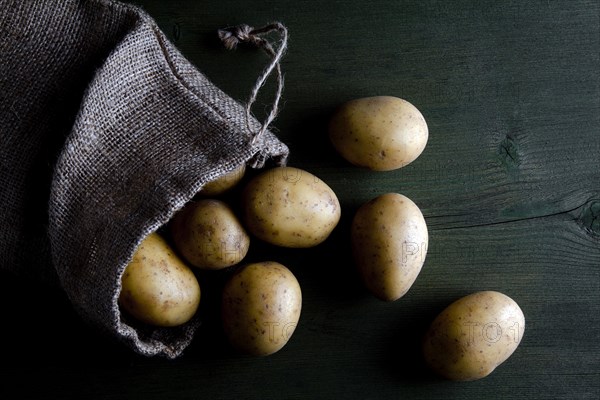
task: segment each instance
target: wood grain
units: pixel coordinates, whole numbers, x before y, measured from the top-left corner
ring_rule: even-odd
[[[138,0],[185,55],[224,91],[243,102],[267,58],[247,48],[228,53],[217,44],[215,29],[243,22],[258,26],[273,20],[283,20],[290,32],[290,47],[282,65],[286,80],[282,112],[274,124],[292,152],[290,163],[315,173],[334,188],[343,206],[342,220],[330,240],[315,249],[285,251],[260,244],[252,245],[250,259],[276,259],[290,267],[302,285],[304,302],[300,324],[290,343],[280,352],[268,358],[250,358],[233,354],[222,338],[215,309],[223,277],[202,276],[209,288],[204,306],[206,325],[187,353],[177,361],[140,358],[81,323],[60,291],[6,276],[2,278],[1,304],[10,304],[3,326],[8,345],[0,392],[16,385],[25,394],[35,392],[36,387],[15,384],[26,377],[49,394],[104,399],[142,396],[150,398],[459,398],[596,399],[600,397],[600,49],[599,3],[591,0],[478,2],[474,1],[273,1],[245,3],[238,0],[204,1],[174,1]],[[513,356],[488,378],[472,383],[455,383],[438,380],[423,366],[419,351],[420,337],[434,316],[456,298],[483,289],[503,291],[517,301],[525,312],[527,326],[522,344]],[[420,205],[430,230],[430,247],[423,271],[406,297],[390,305],[373,299],[358,282],[348,251],[348,229],[353,213],[361,203],[384,192],[401,192]],[[326,127],[329,116],[340,103],[353,98],[380,94],[404,97],[420,109],[429,124],[430,140],[424,152],[415,162],[397,171],[374,173],[352,167],[334,153],[327,140]],[[269,85],[255,108],[258,116],[269,104]]]

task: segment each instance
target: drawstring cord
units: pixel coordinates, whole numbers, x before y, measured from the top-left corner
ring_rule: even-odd
[[[227,28],[221,29],[218,32],[219,37],[227,49],[232,50],[236,48],[239,43],[247,43],[263,49],[271,58],[271,62],[267,66],[257,80],[252,90],[251,95],[246,106],[246,118],[247,128],[252,137],[252,142],[253,146],[259,138],[263,135],[277,115],[279,110],[279,103],[283,91],[284,81],[280,65],[280,61],[287,48],[288,33],[286,27],[278,21],[260,28],[256,29],[245,24]],[[254,131],[250,125],[251,117],[251,108],[257,98],[258,93],[275,68],[277,75],[277,89],[271,110],[269,114],[261,125],[260,129]],[[267,34],[276,30],[281,36],[281,42],[277,49],[274,49],[270,42],[261,36]]]

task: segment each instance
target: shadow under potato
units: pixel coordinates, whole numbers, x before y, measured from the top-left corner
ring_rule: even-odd
[[[441,378],[432,371],[425,362],[422,351],[422,342],[431,322],[437,314],[431,311],[437,308],[433,306],[423,305],[409,310],[405,306],[400,314],[402,314],[395,325],[388,330],[389,334],[381,341],[382,351],[385,356],[382,361],[384,369],[396,380],[408,383],[428,383],[440,382]]]
[[[299,249],[304,252],[303,259],[305,265],[293,269],[299,275],[299,279],[305,282],[308,290],[319,293],[319,297],[324,297],[334,303],[346,301],[352,299],[358,300],[369,295],[361,282],[353,260],[350,239],[350,228],[354,210],[348,210],[342,205],[344,212],[337,226],[327,239],[317,246],[306,249]]]
[[[301,117],[285,118],[282,116],[280,120],[276,120],[275,125],[282,131],[278,136],[290,147],[290,153],[289,166],[298,166],[301,168],[305,165],[317,165],[321,168],[329,166],[333,166],[346,165],[347,163],[334,149],[329,139],[328,130],[329,121],[335,110],[334,106],[329,108],[312,109],[308,111],[303,110]]]

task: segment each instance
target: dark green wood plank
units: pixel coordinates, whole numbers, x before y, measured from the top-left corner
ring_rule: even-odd
[[[2,390],[14,385],[26,393],[39,391],[91,398],[124,398],[136,395],[148,398],[464,398],[598,398],[600,394],[600,71],[600,6],[596,0],[487,2],[465,1],[268,1],[248,3],[232,0],[198,2],[138,0],[188,58],[222,89],[243,102],[267,58],[247,48],[228,53],[216,42],[215,29],[243,22],[257,26],[273,20],[282,20],[290,29],[290,47],[282,66],[286,75],[284,107],[275,125],[292,150],[291,163],[316,173],[334,188],[343,206],[343,219],[330,241],[315,249],[285,251],[255,244],[250,257],[276,259],[290,266],[300,281],[304,296],[304,309],[298,329],[285,349],[271,357],[256,359],[234,355],[222,339],[214,310],[220,282],[214,279],[205,304],[206,324],[187,353],[176,362],[136,356],[81,323],[59,291],[3,276],[1,302],[13,304],[5,318],[14,328],[4,330],[8,341]],[[419,339],[433,317],[455,298],[482,289],[502,290],[520,303],[528,320],[524,341],[515,354],[492,375],[478,382],[455,383],[438,380],[423,367],[418,350]],[[406,298],[391,304],[380,303],[366,293],[356,278],[348,252],[348,229],[354,210],[365,201],[388,190],[404,193],[421,206],[430,230],[430,249],[424,269]],[[395,95],[411,101],[422,111],[430,127],[430,143],[416,162],[398,171],[374,173],[351,167],[332,151],[326,136],[326,122],[336,106],[350,98],[382,94]],[[270,100],[272,85],[265,90],[255,110],[259,116]],[[19,378],[35,377],[38,385],[18,385]]]

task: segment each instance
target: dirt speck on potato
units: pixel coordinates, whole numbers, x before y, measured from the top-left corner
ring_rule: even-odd
[[[378,298],[385,301],[393,301],[397,300],[406,294],[417,278],[424,264],[428,248],[428,232],[425,220],[420,210],[415,203],[403,195],[395,193],[387,193],[370,200],[358,209],[353,219],[351,227],[351,242],[353,257],[360,276],[367,288]]]
[[[331,188],[315,176],[306,171],[290,167],[278,167],[263,172],[251,180],[244,189],[242,197],[243,219],[247,228],[253,235],[266,242],[283,247],[302,248],[315,246],[325,241],[337,225],[341,215],[339,200]],[[265,208],[262,204],[269,204]]]
[[[151,325],[164,327],[181,325],[190,320],[196,312],[200,301],[200,287],[194,274],[170,249],[166,241],[156,233],[151,233],[138,247],[131,261],[126,268],[121,279],[122,288],[119,297],[119,303],[122,309],[137,320]]]
[[[464,297],[449,305],[432,323],[423,341],[423,353],[426,361],[433,371],[448,379],[460,381],[466,381],[480,379],[488,375],[513,354],[522,339],[525,327],[525,319],[522,311],[516,302],[502,293],[493,291],[481,291]]]
[[[245,229],[231,208],[223,201],[212,199],[204,199],[188,203],[181,211],[177,213],[170,223],[171,235],[176,248],[189,263],[196,268],[213,270],[226,268],[239,263],[243,260],[249,250],[250,238]]]
[[[428,128],[424,118],[419,110],[406,100],[391,96],[375,96],[352,100],[340,106],[331,119],[329,125],[329,137],[334,147],[342,157],[354,165],[368,168],[377,171],[386,171],[401,168],[412,162],[421,154],[425,147],[428,139]]]
[[[284,266],[275,262],[260,262],[246,265],[242,267],[232,276],[223,289],[222,310],[223,329],[230,343],[236,348],[245,353],[264,356],[279,351],[289,340],[299,320],[301,310],[302,298],[300,287],[294,275]]]

